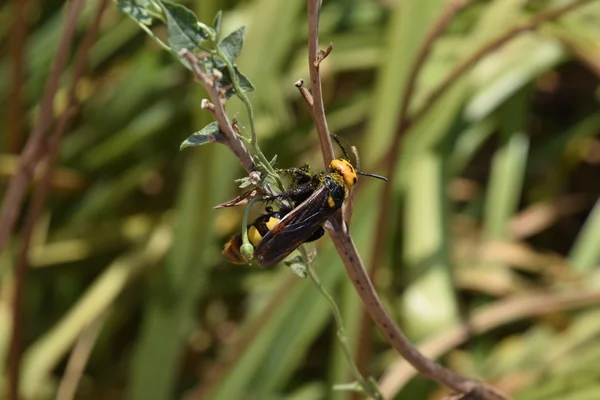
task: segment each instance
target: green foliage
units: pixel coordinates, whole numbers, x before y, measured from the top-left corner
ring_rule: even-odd
[[[196,48],[200,47],[200,43],[212,37],[216,37],[216,33],[209,28],[200,25],[194,13],[185,7],[181,5],[167,1],[160,1],[165,12],[167,26],[168,28],[168,41],[171,48],[175,53],[179,53],[183,48],[193,52]]]
[[[180,149],[181,150],[187,147],[194,147],[213,142],[215,142],[214,135],[219,133],[219,128],[218,123],[215,121],[210,123],[200,130],[201,131],[196,132],[189,137],[181,144]]]

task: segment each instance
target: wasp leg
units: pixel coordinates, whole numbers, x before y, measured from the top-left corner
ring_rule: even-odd
[[[282,169],[277,169],[276,171],[281,174],[292,175],[292,185],[298,185],[306,183],[310,181],[314,175],[310,173],[310,168],[308,164],[305,164],[299,168],[294,167],[290,168]]]
[[[284,192],[277,194],[273,196],[262,198],[266,201],[281,200],[290,200],[294,202],[295,206],[307,199],[315,190],[314,184],[310,183],[303,184],[297,185],[289,189]]]
[[[319,239],[324,235],[325,231],[323,227],[319,227],[309,238],[304,241],[307,242],[311,242],[315,241]]]

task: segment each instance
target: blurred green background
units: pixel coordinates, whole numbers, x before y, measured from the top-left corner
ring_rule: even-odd
[[[600,1],[593,1],[542,27],[519,35],[462,75],[404,136],[399,154],[390,159],[385,156],[397,131],[400,104],[409,71],[426,36],[449,2],[441,0],[326,0],[321,13],[320,44],[334,44],[334,50],[321,67],[329,129],[359,148],[362,170],[382,174],[391,162],[396,169],[390,209],[380,209],[383,182],[361,181],[350,231],[388,309],[414,342],[423,344],[434,357],[457,372],[489,382],[517,399],[600,399],[600,226]],[[157,45],[109,1],[97,37],[88,55],[88,73],[77,83],[77,112],[60,149],[43,215],[37,222],[28,255],[31,268],[23,291],[21,386],[23,398],[62,398],[74,398],[89,399],[347,399],[357,395],[332,390],[332,385],[352,380],[336,340],[331,312],[316,288],[282,266],[269,271],[229,264],[220,254],[223,244],[240,229],[242,209],[211,209],[241,192],[234,180],[245,175],[234,156],[217,144],[179,151],[180,142],[212,120],[199,104],[206,95],[181,64]],[[302,77],[308,83],[306,3],[298,0],[182,1],[208,24],[223,9],[223,33],[248,25],[239,67],[257,88],[251,94],[262,150],[282,168],[308,163],[318,169],[323,164],[310,114],[293,84]],[[0,191],[4,193],[18,166],[18,156],[38,116],[40,101],[65,20],[63,1],[25,1],[22,83],[18,85],[23,112],[20,131],[12,125],[15,53],[10,51],[19,0],[0,3],[0,127]],[[369,320],[328,238],[318,241],[318,274],[341,306],[349,340],[362,372],[380,380],[385,396],[406,399],[440,398],[441,388],[422,377],[413,376]],[[537,14],[569,1],[473,0],[455,16],[439,38],[420,73],[409,110],[415,111],[453,68],[490,41]],[[10,347],[14,260],[22,238],[18,230],[0,257],[0,360],[6,360]],[[80,44],[96,13],[99,2],[88,1],[79,19],[74,47]],[[378,213],[383,211],[389,224],[373,267]],[[64,111],[71,61],[54,102],[56,116]],[[236,98],[227,103],[228,114],[247,126],[245,110]],[[8,371],[1,362],[0,398],[6,392]],[[470,332],[460,331],[456,325],[469,319]],[[154,32],[164,36],[164,26],[157,25]]]

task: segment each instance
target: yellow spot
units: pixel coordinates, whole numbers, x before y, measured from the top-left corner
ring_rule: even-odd
[[[330,208],[334,208],[335,207],[335,203],[334,199],[330,196],[328,198],[328,204]]]
[[[251,244],[252,243],[256,248],[261,241],[263,237],[262,236],[258,230],[253,226],[251,226],[248,230],[248,238]]]
[[[273,228],[281,221],[279,219],[272,217],[270,217],[266,224],[266,225],[270,232]]]

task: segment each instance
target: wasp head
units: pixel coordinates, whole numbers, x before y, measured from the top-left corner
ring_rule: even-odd
[[[337,174],[341,176],[348,190],[350,189],[355,185],[357,181],[357,173],[355,169],[350,162],[346,159],[342,158],[338,158],[331,161],[330,166],[330,171]]]

